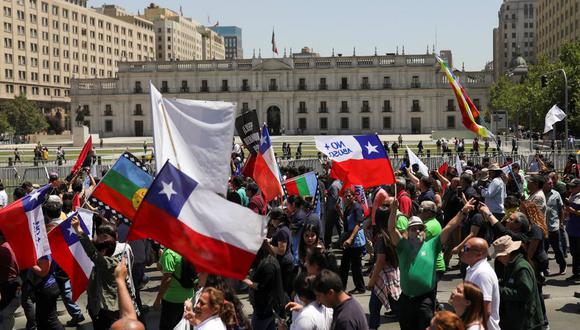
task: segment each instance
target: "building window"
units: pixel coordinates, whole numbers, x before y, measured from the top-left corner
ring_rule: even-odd
[[[362,117],[361,120],[361,127],[363,130],[367,130],[370,129],[370,118],[368,117]]]
[[[348,89],[348,79],[346,77],[342,77],[341,80],[341,89],[345,90]]]
[[[134,113],[132,113],[136,116],[142,116],[143,114],[142,105],[140,104],[136,104],[135,106]]]
[[[413,100],[412,103],[412,107],[411,111],[414,112],[420,112],[421,110],[420,104],[419,100]]]
[[[306,90],[307,86],[306,88],[306,83],[305,78],[299,78],[298,90]]]
[[[390,100],[384,100],[383,103],[383,107],[382,111],[385,112],[391,112],[392,110]]]
[[[164,93],[168,93],[169,91],[168,82],[166,81],[162,81],[161,92]]]
[[[200,92],[209,92],[208,81],[206,80],[202,80],[201,83]]]
[[[362,103],[361,112],[365,113],[370,112],[370,110],[369,101],[365,100],[366,101],[362,101]]]
[[[319,129],[322,130],[327,130],[328,128],[328,119],[324,117],[323,118],[319,118]]]
[[[421,84],[419,80],[419,76],[414,76],[412,77],[411,88],[421,88]]]
[[[391,117],[383,117],[383,129],[388,130],[392,129],[391,128]]]
[[[450,111],[455,111],[455,103],[454,105],[455,100],[451,99],[448,99],[447,105],[447,109],[445,110]]]
[[[111,104],[106,104],[105,107],[104,116],[113,116],[113,113]]]
[[[341,113],[348,113],[349,111],[348,105],[348,101],[341,101],[341,105],[340,110]]]
[[[327,113],[328,111],[327,106],[327,102],[325,101],[321,101],[320,104],[319,113]]]
[[[319,87],[320,90],[327,90],[328,88],[326,81],[326,78],[320,78],[320,82]]]
[[[361,88],[362,89],[370,89],[370,87],[369,78],[367,77],[362,77]]]
[[[229,91],[228,82],[228,80],[222,80],[221,91],[225,92]]]
[[[134,93],[142,93],[143,91],[141,86],[141,82],[140,81],[136,81],[134,84]]]
[[[242,112],[246,112],[249,111],[249,104],[247,102],[243,102],[242,105]]]
[[[186,80],[182,80],[181,85],[181,92],[187,93],[189,92],[188,81]]]
[[[348,130],[349,128],[349,118],[345,117],[341,117],[340,120],[340,128],[343,130]]]
[[[248,91],[250,90],[249,86],[248,81],[247,79],[243,79],[242,82],[242,91]]]
[[[447,128],[450,129],[454,129],[456,127],[455,124],[455,116],[447,116]]]
[[[307,119],[305,118],[299,118],[298,126],[299,130],[303,131],[307,129]]]
[[[112,132],[113,130],[113,120],[105,120],[105,132]]]
[[[304,101],[300,101],[299,104],[298,113],[307,113],[307,111],[306,102]]]
[[[383,79],[383,88],[386,89],[391,89],[392,87],[390,76],[385,76]]]
[[[276,79],[270,79],[269,90],[272,91],[277,91],[278,89],[277,83]]]

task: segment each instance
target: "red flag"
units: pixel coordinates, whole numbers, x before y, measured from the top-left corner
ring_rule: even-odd
[[[246,160],[241,172],[244,176],[253,178],[254,168],[256,159],[256,155],[250,153],[250,154]]]
[[[449,163],[445,162],[438,168],[438,172],[442,175],[445,175],[448,168],[448,164]]]
[[[278,51],[275,40],[275,34],[273,29],[272,36],[272,41],[271,39],[272,47],[272,52],[277,54],[277,55],[279,54]]]
[[[71,173],[75,173],[76,172],[81,168],[85,161],[89,153],[92,149],[92,136],[89,136],[89,137],[79,155],[77,160],[75,164],[71,169]]]

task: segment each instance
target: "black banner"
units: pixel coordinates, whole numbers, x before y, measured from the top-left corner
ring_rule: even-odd
[[[256,155],[259,151],[260,135],[260,128],[259,124],[258,117],[256,110],[255,109],[243,113],[236,118],[235,124],[236,130],[238,134],[243,142],[245,146],[252,154]]]

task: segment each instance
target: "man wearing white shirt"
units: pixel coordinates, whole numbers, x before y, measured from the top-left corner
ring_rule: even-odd
[[[476,284],[481,290],[483,294],[484,304],[485,310],[489,317],[487,325],[487,330],[500,330],[499,321],[499,311],[500,299],[498,279],[492,267],[487,261],[487,257],[488,245],[487,241],[481,238],[474,237],[468,240],[460,253],[460,258],[462,262],[468,265],[465,280]]]
[[[485,203],[493,214],[497,219],[502,219],[505,214],[504,204],[504,200],[506,197],[506,186],[501,176],[503,172],[497,163],[492,163],[488,168],[489,174],[492,180],[487,188],[480,187],[481,192],[481,196],[485,198]]]

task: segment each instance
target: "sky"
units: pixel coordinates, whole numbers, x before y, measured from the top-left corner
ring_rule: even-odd
[[[404,45],[406,54],[425,54],[429,44],[429,53],[435,43],[437,51],[449,48],[453,54],[454,66],[460,69],[463,62],[466,70],[482,70],[486,62],[493,60],[493,29],[498,23],[498,10],[503,0],[358,0],[298,0],[288,1],[266,0],[213,0],[209,1],[185,0],[158,0],[156,4],[179,12],[181,6],[183,15],[205,25],[213,25],[218,21],[220,26],[234,25],[242,28],[244,57],[251,57],[254,50],[261,49],[262,57],[271,57],[271,38],[273,28],[281,57],[285,48],[298,53],[303,46],[311,47],[322,56],[331,56],[333,47],[336,54],[352,55],[354,47],[357,55],[373,55],[376,47],[379,54],[395,53],[398,45],[400,53]],[[88,6],[97,7],[105,3],[118,5],[133,13],[142,12],[151,1],[123,0],[88,0]]]

